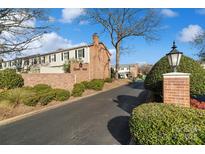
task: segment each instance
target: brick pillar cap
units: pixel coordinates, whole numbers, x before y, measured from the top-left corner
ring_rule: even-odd
[[[189,77],[190,75],[190,73],[174,72],[170,72],[172,73],[166,73],[162,75],[165,77],[170,77],[168,76],[173,77]]]

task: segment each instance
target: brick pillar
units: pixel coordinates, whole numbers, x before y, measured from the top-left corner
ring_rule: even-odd
[[[174,73],[169,73],[163,74],[163,102],[169,104],[173,104],[185,107],[190,107],[190,75],[189,73],[185,73],[173,72]]]

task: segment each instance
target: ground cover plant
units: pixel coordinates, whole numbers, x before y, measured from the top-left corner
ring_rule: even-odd
[[[42,105],[46,105],[52,101],[54,100],[59,101],[64,101],[70,98],[70,93],[68,90],[58,89],[52,89],[49,85],[43,84],[39,84],[32,87],[25,87],[12,89],[6,90],[0,93],[0,103],[6,103],[10,105],[13,105],[14,107],[19,104],[22,103],[28,106],[35,106],[39,103]]]

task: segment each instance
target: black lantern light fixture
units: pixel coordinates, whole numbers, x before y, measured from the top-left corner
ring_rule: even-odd
[[[184,53],[180,52],[176,49],[177,47],[175,44],[175,40],[173,43],[172,50],[167,54],[166,54],[168,58],[169,64],[173,69],[175,73],[176,71],[177,73],[177,65],[178,67],[181,59],[181,57],[183,54]]]

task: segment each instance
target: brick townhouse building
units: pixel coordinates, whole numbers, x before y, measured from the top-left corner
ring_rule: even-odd
[[[19,72],[24,73],[65,73],[63,67],[63,65],[69,61],[77,61],[81,63],[81,65],[88,64],[89,69],[88,67],[90,77],[91,79],[96,78],[104,78],[109,77],[110,72],[109,67],[110,69],[110,58],[111,54],[103,43],[99,41],[99,36],[98,38],[97,34],[93,34],[92,38],[93,42],[91,44],[87,45],[78,46],[73,48],[65,49],[60,49],[56,51],[42,54],[31,55],[26,57],[22,57],[7,61],[3,61],[1,64],[1,69],[12,68],[10,69],[15,69]]]

